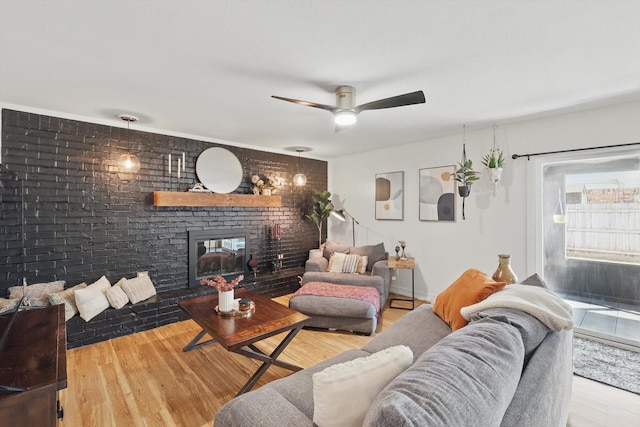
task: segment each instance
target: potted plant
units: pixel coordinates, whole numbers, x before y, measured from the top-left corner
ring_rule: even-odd
[[[471,188],[471,184],[479,179],[478,172],[473,170],[472,164],[472,160],[466,160],[462,163],[458,163],[458,167],[459,166],[454,175],[454,179],[459,183],[458,187],[458,191],[461,197],[468,197],[470,193]]]
[[[504,162],[505,160],[502,153],[503,152],[499,149],[495,147],[491,149],[490,153],[484,156],[482,160],[482,164],[488,169],[489,173],[489,178],[491,182],[496,183],[500,181],[503,169]]]
[[[334,206],[330,199],[331,195],[330,191],[315,191],[313,196],[314,200],[313,208],[311,214],[305,216],[308,218],[317,226],[319,234],[319,241],[318,248],[320,248],[322,243],[322,229],[324,221],[326,220],[333,210]]]

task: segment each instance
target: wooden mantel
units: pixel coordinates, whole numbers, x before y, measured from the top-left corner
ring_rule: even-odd
[[[176,207],[281,207],[281,196],[269,196],[242,194],[223,194],[211,193],[189,192],[157,191],[153,193],[153,206]]]

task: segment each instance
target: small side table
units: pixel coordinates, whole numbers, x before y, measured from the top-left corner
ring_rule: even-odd
[[[397,259],[394,257],[390,257],[388,261],[388,267],[395,269],[410,269],[412,274],[412,291],[411,300],[402,298],[394,298],[390,300],[389,308],[393,308],[409,310],[413,310],[415,307],[415,257],[410,257]],[[394,301],[411,301],[411,308],[406,307],[402,306],[393,306]]]

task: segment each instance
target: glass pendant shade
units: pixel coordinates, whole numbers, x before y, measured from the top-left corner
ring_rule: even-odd
[[[131,173],[135,173],[139,171],[141,165],[140,161],[137,156],[129,153],[120,155],[117,162],[118,167],[121,172]]]
[[[302,173],[298,173],[293,177],[293,181],[294,185],[299,186],[303,186],[305,185],[307,181],[307,177],[303,174]]]
[[[298,154],[298,172],[293,178],[293,182],[295,186],[302,186],[306,185],[307,179],[307,177],[301,172],[300,171],[300,165],[301,153],[305,151],[307,151],[303,148],[297,148],[296,151]]]
[[[135,155],[130,153],[126,153],[119,156],[117,162],[117,166],[121,172],[126,173],[136,173],[140,170],[141,164],[140,159]],[[127,143],[128,145],[130,141],[129,138],[130,123],[138,121],[138,118],[130,115],[123,114],[118,117],[122,120],[127,122],[127,133],[126,137]]]

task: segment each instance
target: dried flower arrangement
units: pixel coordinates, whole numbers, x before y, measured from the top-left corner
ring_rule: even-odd
[[[259,194],[263,190],[270,190],[275,188],[277,183],[276,179],[272,177],[268,177],[262,178],[258,175],[254,175],[250,178],[253,185],[251,189],[253,194]]]
[[[234,279],[230,282],[228,282],[221,276],[215,276],[213,280],[209,279],[201,279],[200,282],[201,285],[214,286],[219,292],[223,292],[230,291],[236,286],[244,279],[244,275],[240,275]]]

